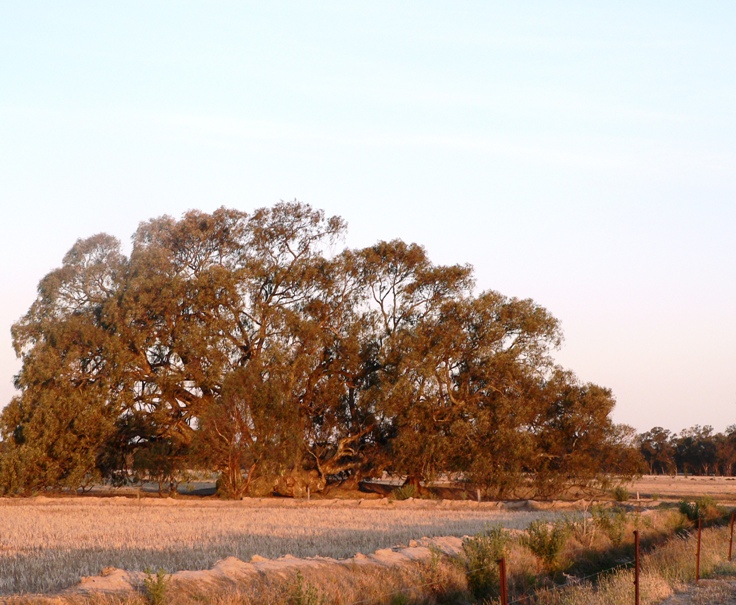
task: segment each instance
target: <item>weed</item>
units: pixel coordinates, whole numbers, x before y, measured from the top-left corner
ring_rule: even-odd
[[[160,567],[155,576],[151,572],[150,568],[146,568],[144,582],[145,595],[150,605],[164,605],[166,602],[166,593],[169,581],[164,570]]]
[[[441,565],[443,554],[441,550],[432,544],[429,548],[431,555],[429,567],[429,584],[431,585],[433,592],[441,592],[443,576]]]
[[[288,602],[289,605],[324,605],[325,599],[319,595],[317,588],[312,584],[304,579],[300,571],[297,571],[296,578],[291,590]]]

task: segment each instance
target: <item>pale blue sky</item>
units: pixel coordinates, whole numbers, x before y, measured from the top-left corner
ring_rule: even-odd
[[[20,368],[10,345],[9,326],[30,307],[39,278],[58,265],[75,240],[104,230],[127,243],[139,222],[165,213],[176,216],[193,207],[208,211],[222,205],[246,210],[296,198],[349,221],[348,246],[362,246],[395,236],[423,244],[437,263],[471,262],[476,267],[478,287],[537,300],[561,320],[567,340],[556,358],[582,378],[612,388],[619,401],[613,418],[645,430],[657,424],[676,430],[699,422],[721,430],[736,421],[736,4],[732,2],[319,2],[318,8],[297,2],[0,2],[0,285],[0,406],[13,396],[12,376]]]

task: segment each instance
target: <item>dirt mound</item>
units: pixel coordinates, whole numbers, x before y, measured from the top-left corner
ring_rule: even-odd
[[[167,577],[172,588],[183,588],[194,583],[201,588],[206,585],[220,586],[224,584],[237,584],[252,578],[267,576],[289,579],[299,571],[318,569],[330,574],[342,574],[357,567],[394,568],[420,561],[430,561],[434,549],[451,556],[459,554],[462,550],[462,537],[436,537],[410,541],[408,546],[383,549],[367,555],[360,553],[348,559],[339,560],[327,557],[298,558],[288,555],[275,559],[269,559],[255,555],[248,563],[232,556],[219,561],[209,570],[191,571],[179,571]],[[142,572],[133,572],[108,567],[98,576],[84,577],[77,585],[62,592],[59,596],[69,597],[80,594],[133,592],[141,590],[146,574]]]

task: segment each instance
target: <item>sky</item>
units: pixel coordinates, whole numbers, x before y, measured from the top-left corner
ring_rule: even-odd
[[[138,223],[166,214],[178,217],[191,208],[210,211],[222,206],[248,211],[295,198],[348,221],[347,247],[360,247],[395,238],[423,244],[434,262],[473,264],[478,288],[536,301],[560,320],[566,339],[554,358],[581,379],[611,388],[618,402],[612,418],[642,431],[658,425],[676,431],[699,423],[723,431],[736,419],[736,3],[662,1],[580,2],[410,1],[232,2],[216,1],[0,2],[0,407],[16,394],[11,381],[20,368],[12,347],[10,328],[32,304],[40,278],[56,267],[76,240],[104,231],[119,238],[127,251]]]

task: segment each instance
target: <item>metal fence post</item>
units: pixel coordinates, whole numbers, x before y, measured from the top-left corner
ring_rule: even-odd
[[[700,564],[701,544],[702,522],[702,518],[698,518],[698,526],[697,543],[696,566],[696,584],[700,578]]]
[[[505,558],[500,558],[497,562],[499,567],[500,581],[500,591],[501,605],[508,605],[507,582],[506,575],[506,571]]]
[[[733,543],[734,525],[734,521],[736,517],[736,511],[732,511],[730,521],[730,535],[729,548],[728,561],[731,562],[732,560],[732,549]]]
[[[635,566],[635,575],[634,579],[635,597],[635,605],[640,605],[640,554],[639,531],[634,529]]]

